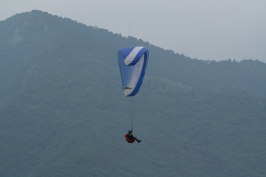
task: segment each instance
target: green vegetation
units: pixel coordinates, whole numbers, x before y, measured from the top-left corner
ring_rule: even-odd
[[[50,177],[125,176],[140,176],[211,177],[264,177],[266,173],[266,143],[265,139],[266,129],[266,63],[247,59],[240,62],[229,60],[219,62],[197,60],[165,50],[133,37],[123,37],[105,30],[88,26],[39,11],[33,11],[16,15],[0,23],[0,163],[0,176],[9,177]],[[136,99],[138,103],[134,134],[143,141],[139,144],[135,143],[131,144],[126,143],[124,136],[128,129],[127,107],[122,91],[116,52],[121,48],[135,45],[146,46],[150,52],[149,64],[143,85]]]

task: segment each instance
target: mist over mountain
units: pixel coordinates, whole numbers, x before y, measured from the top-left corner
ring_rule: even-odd
[[[100,28],[88,26],[70,19],[51,15],[45,12],[35,11],[18,14],[0,22],[0,165],[0,176],[11,177],[17,176],[26,177],[65,176],[182,176],[186,177],[227,176],[251,176],[256,177],[265,176],[266,152],[265,147],[266,119],[266,64],[257,60],[244,60],[240,62],[228,60],[218,62],[193,59],[153,45],[140,39],[122,36]],[[117,57],[117,52],[121,47],[144,46],[150,51],[150,57],[146,75],[141,89],[136,98],[138,104],[134,133],[139,138],[143,140],[140,144],[127,144],[123,136],[128,129],[127,106],[122,92]]]

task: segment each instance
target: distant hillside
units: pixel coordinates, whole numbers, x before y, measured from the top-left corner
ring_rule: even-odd
[[[123,37],[105,30],[93,27],[89,27],[71,20],[50,15],[46,13],[38,11],[31,11],[33,12],[16,15],[0,23],[1,34],[0,49],[0,55],[2,62],[17,62],[17,64],[23,64],[23,58],[28,58],[31,53],[31,60],[35,60],[34,56],[42,55],[42,58],[48,58],[53,61],[55,57],[62,60],[66,60],[71,57],[79,58],[80,57],[86,58],[93,55],[97,55],[102,62],[115,67],[116,63],[117,51],[121,48],[127,46],[134,46],[138,45],[147,47],[150,51],[150,55],[151,61],[149,65],[149,76],[154,77],[167,78],[175,83],[191,87],[197,89],[205,89],[215,91],[220,91],[226,89],[233,89],[247,91],[249,94],[259,96],[266,96],[266,64],[256,60],[244,60],[239,62],[228,60],[219,62],[211,61],[204,61],[190,58],[183,55],[176,54],[171,51],[166,51],[134,37]],[[5,76],[11,74],[6,71],[8,67],[1,65],[1,75],[0,84],[6,83]],[[5,92],[11,89],[7,85]],[[64,51],[67,48],[72,50]],[[58,56],[53,55],[58,52]]]
[[[69,19],[34,10],[30,12],[19,14],[0,22],[0,162],[0,176],[9,177],[42,177],[133,176],[151,176],[214,177],[233,177],[240,176],[265,177],[266,151],[266,118],[266,64],[259,61],[247,60],[239,62],[229,60],[219,62],[198,60],[163,49],[133,37],[123,37],[103,29],[87,26]],[[127,144],[123,137],[128,128],[127,105],[121,89],[121,84],[117,60],[117,52],[121,47],[144,46],[150,50],[150,59],[143,85],[136,99],[137,105],[134,135],[143,140],[140,144]]]

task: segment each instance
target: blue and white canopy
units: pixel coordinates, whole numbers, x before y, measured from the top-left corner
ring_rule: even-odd
[[[130,48],[124,48],[119,50],[118,53],[118,64],[119,64],[122,83],[123,88],[124,92],[124,95],[128,97],[131,96],[135,96],[138,92],[141,86],[145,73],[148,61],[148,59],[149,53],[147,49],[143,47],[132,47]]]

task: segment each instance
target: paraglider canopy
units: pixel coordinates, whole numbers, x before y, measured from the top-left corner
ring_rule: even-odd
[[[122,83],[123,91],[124,91],[124,95],[128,97],[133,96],[135,96],[138,92],[142,84],[143,79],[145,74],[148,61],[148,57],[149,53],[147,49],[143,47],[132,47],[130,48],[124,48],[118,51],[118,62],[119,64]]]

